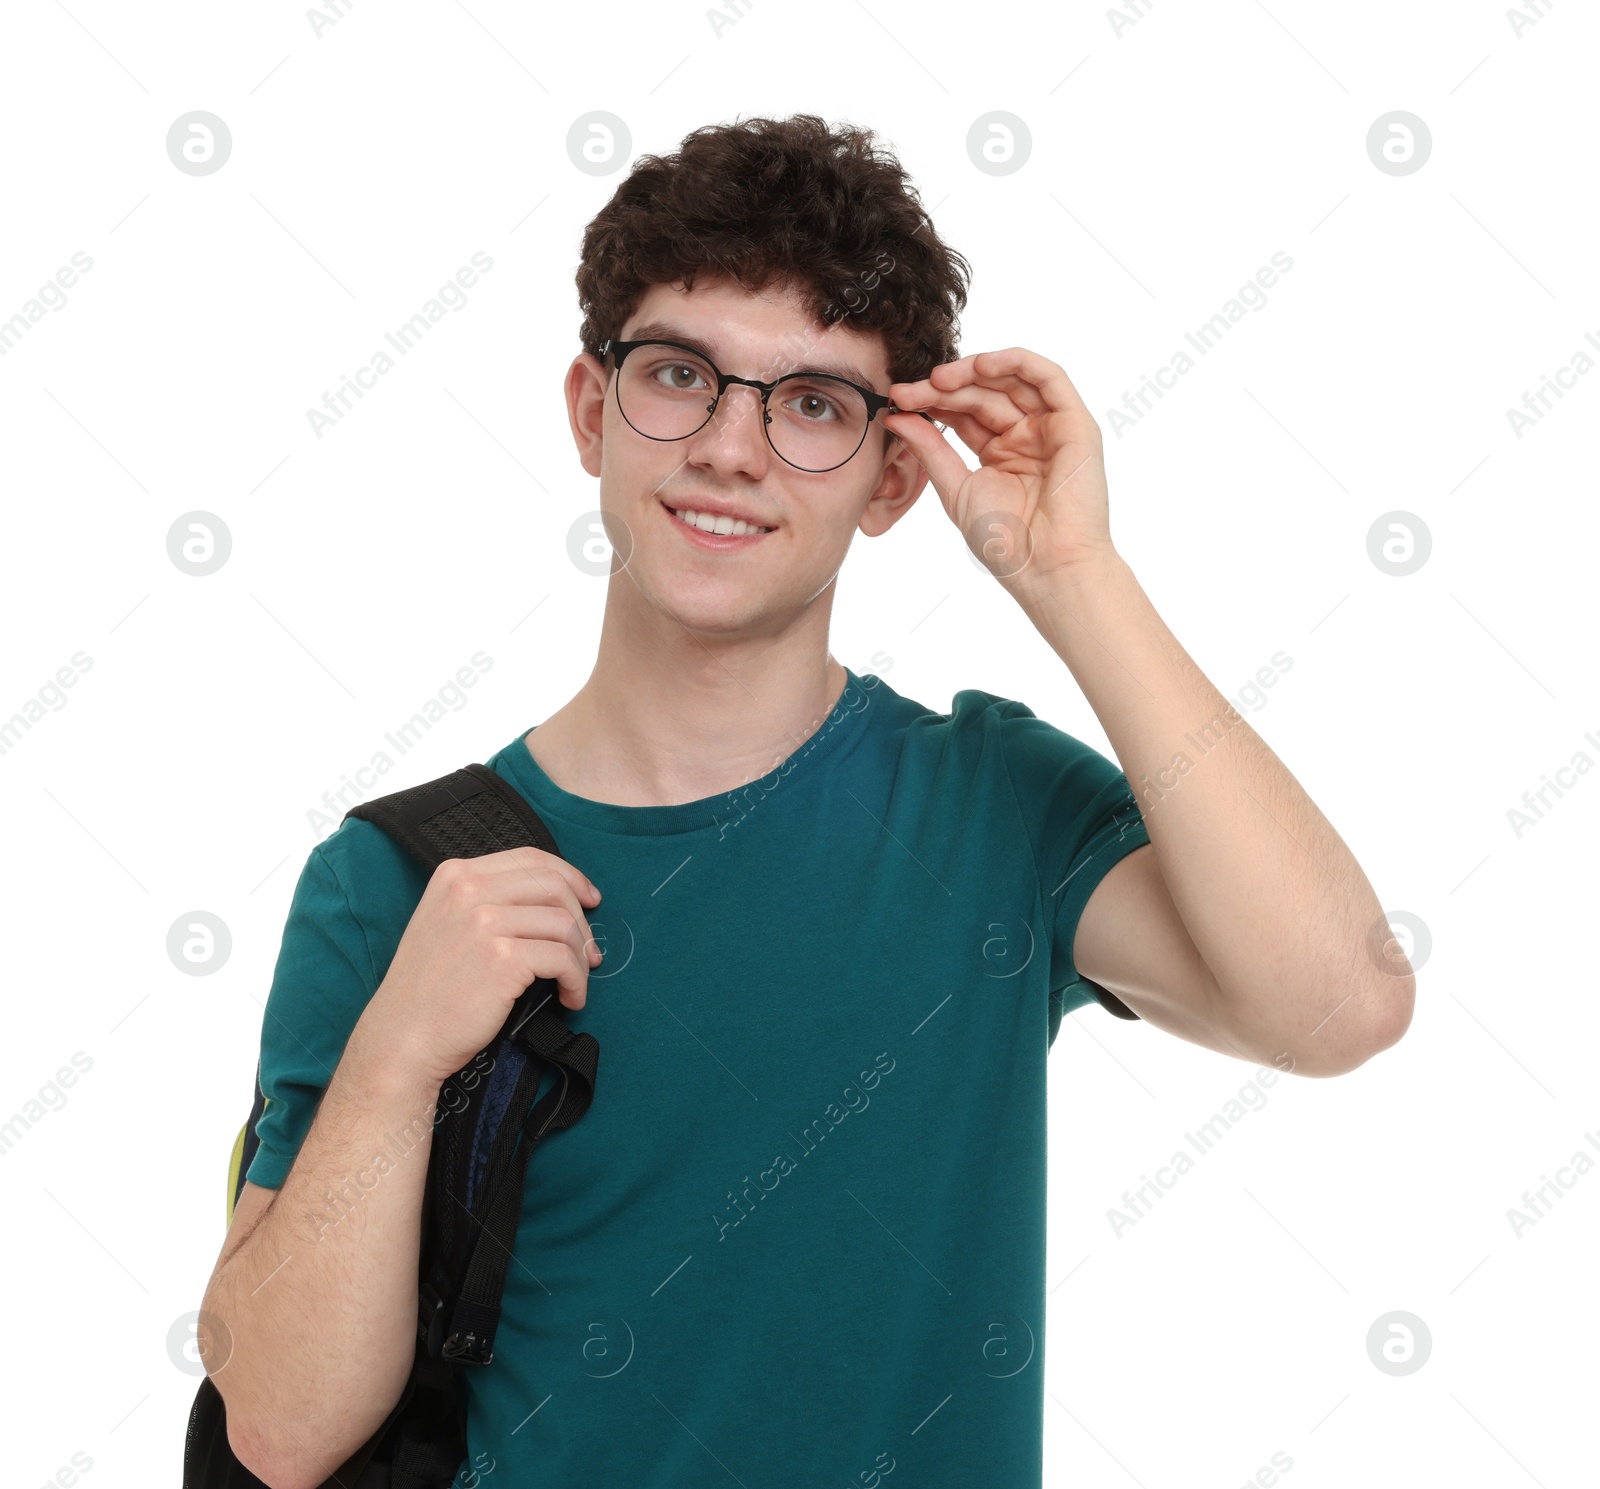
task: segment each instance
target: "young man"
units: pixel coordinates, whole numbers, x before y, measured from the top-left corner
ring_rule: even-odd
[[[238,1455],[273,1486],[315,1486],[378,1426],[399,1394],[413,1354],[419,1204],[440,1084],[484,1047],[534,976],[557,978],[569,1025],[594,1033],[603,1051],[594,1107],[532,1163],[492,1367],[465,1373],[471,1465],[498,1487],[874,1484],[891,1473],[923,1488],[1040,1482],[1043,1396],[1046,1058],[1063,1014],[1093,1001],[1219,1052],[1313,1077],[1347,1072],[1403,1035],[1413,984],[1360,866],[1297,783],[1174,640],[1110,540],[1100,432],[1060,366],[1021,348],[955,358],[967,264],[938,239],[898,166],[863,133],[804,116],[695,131],[673,156],[643,159],[587,230],[579,275],[583,347],[565,381],[572,431],[616,550],[595,669],[574,698],[488,759],[552,827],[562,858],[525,848],[420,873],[375,826],[351,819],[312,852],[295,891],[263,1028],[260,1142],[204,1307],[232,1336],[218,1382]],[[827,646],[834,585],[855,533],[886,534],[930,483],[963,537],[1040,631],[1094,707],[1124,769],[1011,700],[965,688],[941,714],[834,660]],[[391,1159],[395,1132],[420,1133],[409,1156]],[[970,471],[934,418],[978,456]]]

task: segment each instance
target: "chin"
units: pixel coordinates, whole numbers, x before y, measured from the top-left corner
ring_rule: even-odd
[[[804,608],[804,597],[774,590],[771,584],[708,582],[676,573],[662,576],[663,582],[651,592],[661,597],[662,607],[671,617],[697,636],[709,639],[750,639],[780,636]]]

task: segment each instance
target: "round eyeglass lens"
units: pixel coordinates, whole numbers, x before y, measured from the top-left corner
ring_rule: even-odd
[[[640,433],[657,440],[673,440],[688,437],[708,421],[717,386],[716,374],[705,360],[667,345],[648,344],[635,347],[622,363],[617,390],[619,407],[628,423]]]
[[[768,400],[771,419],[767,429],[774,449],[788,462],[806,471],[830,470],[848,461],[862,444],[868,421],[867,407],[859,392],[847,382],[821,374],[802,373],[781,379]]]

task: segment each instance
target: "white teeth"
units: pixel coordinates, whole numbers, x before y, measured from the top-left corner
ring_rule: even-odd
[[[772,531],[772,529],[753,525],[723,515],[719,516],[707,513],[699,513],[686,509],[673,512],[676,517],[709,533],[739,535]]]

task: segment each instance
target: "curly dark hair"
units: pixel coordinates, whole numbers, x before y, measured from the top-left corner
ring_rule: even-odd
[[[848,317],[855,328],[884,334],[892,381],[913,381],[958,355],[958,313],[965,306],[971,271],[968,260],[941,241],[898,159],[875,143],[872,131],[846,124],[833,129],[818,115],[798,114],[785,119],[760,118],[692,130],[673,155],[642,155],[584,232],[576,281],[583,318],[580,334],[583,349],[596,357],[601,340],[617,335],[652,283],[680,283],[692,290],[697,274],[730,278],[752,292],[792,284],[815,319],[826,327]]]

